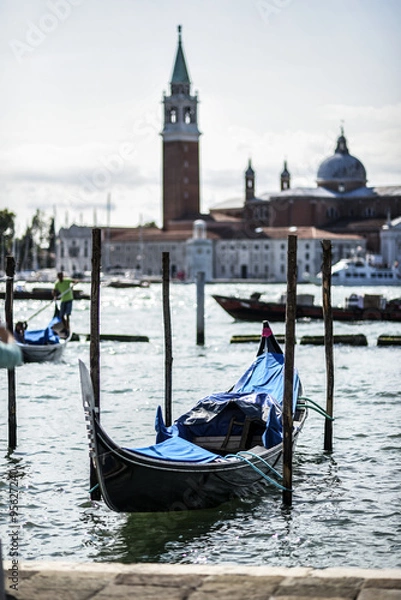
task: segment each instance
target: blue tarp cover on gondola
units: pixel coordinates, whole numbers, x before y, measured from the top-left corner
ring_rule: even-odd
[[[166,439],[165,441],[143,448],[128,449],[128,450],[146,455],[148,457],[171,461],[175,461],[197,463],[207,463],[217,459],[219,456],[192,443],[182,438],[176,436]]]
[[[24,343],[32,345],[58,344],[60,340],[58,335],[53,331],[52,327],[61,321],[57,316],[52,319],[47,328],[38,330],[26,330],[24,336]]]
[[[184,414],[169,428],[164,425],[161,409],[157,411],[155,427],[157,432],[157,442],[161,442],[169,437],[178,436],[190,441],[199,436],[214,436],[225,435],[233,418],[237,421],[244,421],[245,417],[265,422],[265,427],[262,437],[263,444],[267,449],[282,441],[281,409],[284,391],[284,354],[264,353],[256,359],[229,392],[216,393],[201,399],[191,410]],[[294,412],[300,384],[297,371],[294,372]],[[240,435],[242,431],[242,425],[233,425],[232,435]]]
[[[231,427],[231,435],[242,435],[244,420],[248,417],[258,424],[264,447],[270,448],[282,442],[282,428],[281,417],[284,388],[284,354],[263,353],[251,365],[229,392],[222,392],[210,395],[198,401],[193,408],[181,416],[169,428],[164,424],[161,407],[157,409],[155,428],[157,433],[155,445],[134,450],[153,457],[168,460],[183,460],[191,462],[209,462],[218,456],[191,443],[194,438],[205,436],[225,436]],[[294,412],[300,384],[298,373],[294,372]]]

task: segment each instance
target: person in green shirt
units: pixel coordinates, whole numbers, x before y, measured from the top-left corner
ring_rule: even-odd
[[[74,282],[69,278],[64,277],[62,270],[57,275],[57,280],[54,287],[53,291],[53,295],[56,299],[60,299],[60,317],[63,323],[65,329],[69,332],[70,328],[70,316],[72,311],[73,297],[73,291],[71,286]]]

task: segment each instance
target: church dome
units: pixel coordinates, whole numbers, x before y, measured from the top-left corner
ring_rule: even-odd
[[[319,167],[317,175],[317,185],[325,188],[342,192],[349,191],[366,186],[367,179],[366,175],[366,171],[360,160],[350,154],[348,150],[346,139],[342,130],[337,142],[337,146],[334,155],[324,160]]]

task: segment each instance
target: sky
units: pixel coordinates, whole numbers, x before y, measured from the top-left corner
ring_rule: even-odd
[[[23,233],[38,208],[47,217],[56,217],[56,229],[74,224],[94,226],[133,226],[151,221],[161,225],[162,197],[162,97],[169,87],[177,46],[177,26],[181,24],[184,51],[194,93],[199,94],[198,120],[200,132],[201,210],[205,212],[222,201],[244,196],[244,174],[250,158],[256,174],[256,194],[278,191],[283,161],[287,160],[293,186],[315,186],[318,165],[334,152],[337,138],[343,125],[351,154],[359,158],[367,169],[368,185],[401,185],[401,1],[393,0],[0,0],[0,208],[15,212],[17,235]]]

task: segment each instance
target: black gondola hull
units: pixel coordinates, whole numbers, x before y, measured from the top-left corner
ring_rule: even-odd
[[[95,447],[93,459],[103,499],[110,509],[120,512],[162,512],[213,508],[236,498],[244,498],[265,488],[269,483],[258,470],[269,476],[269,468],[259,459],[261,458],[274,468],[278,467],[282,457],[282,444],[269,450],[260,447],[249,450],[259,458],[248,456],[247,461],[235,460],[209,464],[183,464],[150,459],[137,453],[122,449],[111,440],[97,422],[95,422]],[[306,411],[302,411],[296,426],[296,433],[294,437],[294,447],[306,417]]]

